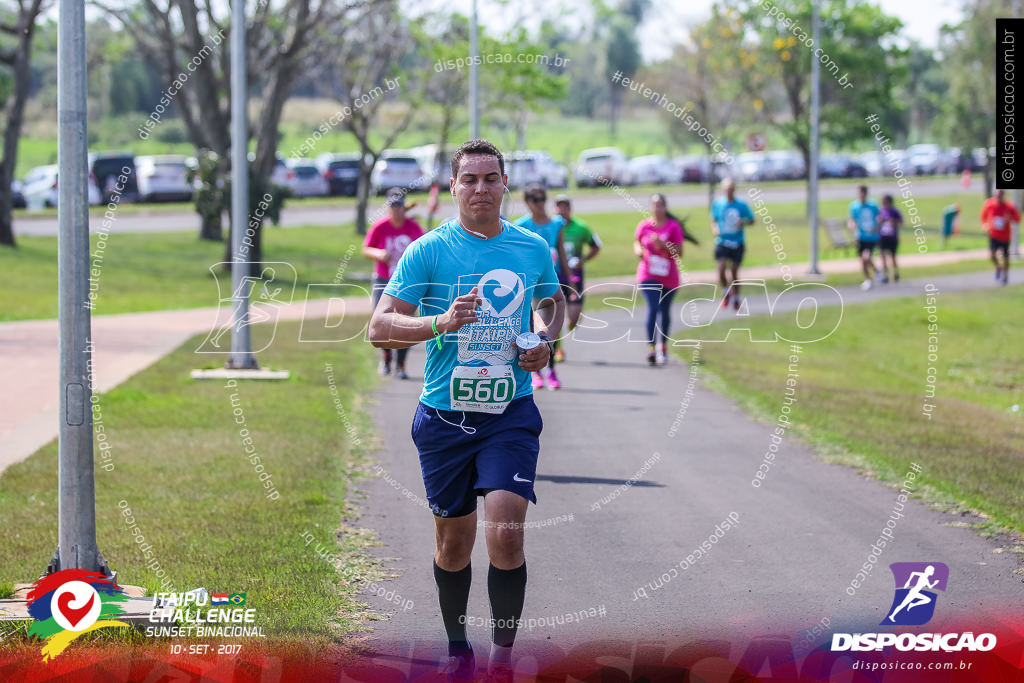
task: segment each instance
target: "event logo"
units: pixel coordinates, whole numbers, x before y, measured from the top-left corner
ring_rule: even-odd
[[[525,289],[521,278],[516,274],[506,269],[494,269],[485,274],[480,280],[480,292],[483,303],[481,308],[500,318],[508,317],[518,311],[522,304],[525,294]]]
[[[45,640],[42,650],[43,661],[56,657],[74,640],[85,633],[108,627],[130,627],[129,623],[111,619],[124,613],[122,603],[128,599],[119,586],[100,572],[75,569],[67,569],[45,576],[36,581],[27,597],[29,614],[34,620],[28,634]]]
[[[880,625],[916,626],[925,624],[933,618],[937,596],[934,590],[946,591],[949,569],[946,564],[938,562],[899,562],[889,565],[895,580],[895,595],[886,617]],[[995,648],[998,639],[991,633],[975,634],[971,631],[960,633],[903,633],[893,632],[871,633],[832,633],[831,651],[873,651],[880,652],[892,646],[899,651],[938,652],[989,651]]]
[[[891,564],[890,568],[893,573],[896,587],[894,599],[887,616],[880,625],[922,625],[930,621],[934,613],[937,595],[933,590],[945,591],[948,579],[949,571],[947,564],[936,562],[901,562]]]

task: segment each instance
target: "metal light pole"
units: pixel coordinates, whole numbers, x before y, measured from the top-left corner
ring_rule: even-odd
[[[95,488],[93,452],[91,317],[88,294],[89,246],[87,131],[87,86],[84,0],[59,0],[58,55],[58,151],[59,171],[58,219],[59,223],[58,246],[60,388],[58,535],[58,546],[47,572],[76,568],[110,573],[98,549],[96,537]]]
[[[809,188],[810,254],[809,274],[820,274],[819,263],[819,236],[818,225],[819,217],[818,194],[819,123],[820,105],[820,63],[812,52],[811,81],[810,146],[810,166],[808,170]],[[817,0],[812,0],[812,21],[813,39],[815,47],[820,46],[820,25],[819,10]]]
[[[237,369],[257,368],[257,364],[251,349],[251,341],[248,320],[250,285],[249,247],[242,242],[248,225],[248,209],[249,185],[247,152],[248,144],[247,125],[246,46],[245,0],[232,0],[231,44],[230,48],[232,115],[231,127],[232,183],[231,225],[232,251],[233,330],[230,356],[226,364],[228,368]]]
[[[470,139],[477,139],[480,135],[479,110],[479,101],[478,96],[479,86],[478,61],[479,55],[478,34],[477,1],[473,0],[472,5],[470,28],[470,66],[469,99]]]

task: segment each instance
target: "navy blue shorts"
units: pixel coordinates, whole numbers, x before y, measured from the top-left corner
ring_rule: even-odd
[[[477,496],[494,489],[509,491],[535,503],[534,485],[539,451],[539,436],[543,427],[542,418],[531,394],[512,400],[502,414],[440,410],[419,404],[414,415],[411,434],[418,451],[428,503],[437,517],[461,517],[476,511]]]

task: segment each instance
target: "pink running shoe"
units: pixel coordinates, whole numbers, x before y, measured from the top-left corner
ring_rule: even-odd
[[[554,368],[550,368],[548,375],[548,388],[551,390],[557,390],[561,388],[561,384],[557,376],[557,374]]]
[[[535,389],[543,389],[545,386],[545,381],[543,376],[541,372],[533,372],[532,375],[532,387]]]

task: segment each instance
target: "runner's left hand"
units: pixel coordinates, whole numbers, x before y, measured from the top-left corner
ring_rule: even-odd
[[[529,372],[536,372],[547,366],[550,358],[550,349],[548,343],[542,343],[535,348],[525,351],[519,355],[519,364],[522,369]]]

